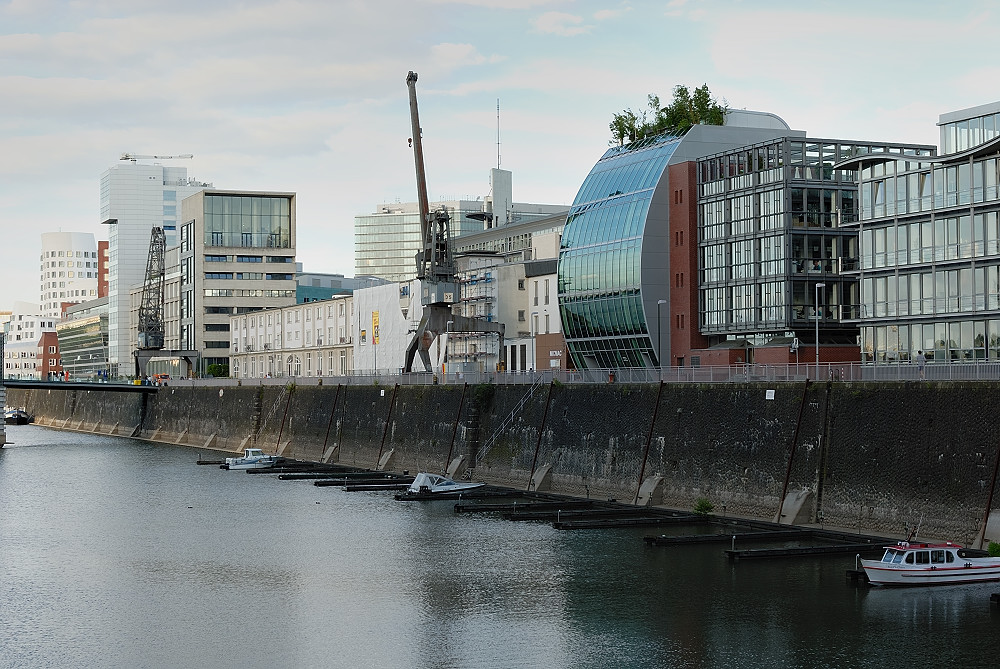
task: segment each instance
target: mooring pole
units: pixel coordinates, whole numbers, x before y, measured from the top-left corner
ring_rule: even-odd
[[[550,382],[550,383],[544,412],[540,427],[531,469],[527,485],[525,490],[530,490],[534,473],[536,466],[541,443],[550,403],[554,381]]]
[[[979,538],[979,548],[982,549],[984,544],[987,525],[991,511],[994,492],[998,474],[998,469],[1000,469],[1000,445],[998,445],[991,481]]]
[[[458,413],[455,420],[451,442],[443,471],[446,475],[450,464],[461,414],[468,385],[466,381],[463,385],[463,390],[459,404]]]
[[[633,504],[637,505],[640,492],[643,480],[645,468],[651,443],[651,441],[658,413],[661,395],[664,384],[661,378],[659,385],[654,408],[645,446],[643,458],[640,469],[638,480],[637,488],[634,499]]]
[[[329,434],[334,418],[339,397],[340,392],[343,384],[338,384],[333,406],[331,409],[323,445],[322,453],[325,454],[328,441]]]
[[[785,498],[790,479],[794,455],[803,413],[807,398],[810,381],[807,377],[805,383],[796,425],[791,441],[785,478],[777,512],[774,520],[775,524],[780,522]]]
[[[278,454],[281,442],[281,438],[285,424],[292,395],[291,387],[291,383],[285,386],[288,393],[288,398],[286,401],[286,406],[284,410],[283,416],[275,448],[275,454]]]
[[[394,387],[390,402],[390,406],[388,412],[384,428],[378,456],[375,467],[376,471],[381,460],[381,459],[387,434],[391,420],[391,416],[393,411],[395,399],[399,385],[397,382]]]

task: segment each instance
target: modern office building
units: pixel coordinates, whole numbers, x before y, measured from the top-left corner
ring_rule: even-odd
[[[840,167],[860,171],[860,217],[850,224],[860,241],[849,272],[860,284],[860,296],[849,305],[851,322],[861,329],[861,360],[878,364],[911,360],[919,350],[931,361],[1000,360],[1000,101],[944,114],[939,116],[941,154],[914,156],[891,152],[860,155],[843,162]]]
[[[59,321],[68,306],[97,298],[100,272],[97,244],[93,233],[63,232],[49,232],[41,234],[40,278],[41,316]]]
[[[130,290],[144,281],[152,227],[163,226],[169,247],[177,243],[179,205],[184,198],[210,185],[188,177],[186,168],[151,164],[138,157],[123,156],[122,160],[102,174],[100,190],[100,218],[108,227],[108,295],[109,361],[112,377],[131,373],[133,366],[129,327]]]
[[[355,216],[355,275],[360,276],[375,276],[391,281],[404,281],[414,278],[416,274],[415,254],[422,248],[420,215],[417,202],[379,205],[375,213]],[[463,243],[459,240],[465,235],[527,222],[548,217],[566,211],[565,205],[517,203],[512,201],[510,172],[494,169],[491,178],[492,194],[475,200],[453,200],[434,202],[429,204],[431,211],[444,207],[450,215],[450,232],[457,249]]]
[[[205,188],[183,200],[177,260],[180,272],[176,282],[177,298],[177,345],[179,349],[198,352],[200,356],[199,373],[203,375],[212,364],[229,366],[231,316],[294,304],[296,296],[295,261],[296,245],[295,194],[286,192],[236,191]]]
[[[107,311],[108,299],[104,297],[69,308],[66,313],[66,320],[56,324],[56,330],[62,365],[68,380],[106,381],[108,377],[108,318]]]
[[[571,207],[562,238],[558,270],[558,291],[563,333],[576,368],[656,367],[670,349],[670,335],[664,319],[671,296],[670,265],[670,204],[693,203],[694,182],[672,183],[670,167],[732,149],[790,136],[804,136],[773,115],[750,112],[730,112],[726,126],[694,126],[684,137],[657,136],[608,149],[586,177]],[[684,328],[695,326],[685,321]]]
[[[844,259],[857,256],[857,172],[832,166],[852,156],[876,154],[931,156],[935,147],[795,137],[784,137],[705,157],[695,164],[697,208],[676,207],[671,210],[673,299],[670,305],[671,359],[663,362],[674,365],[725,364],[736,362],[774,363],[778,362],[851,361],[858,360],[857,325],[844,319],[844,306],[858,303],[858,277],[844,271]],[[685,255],[697,248],[697,263],[685,271]],[[681,235],[692,242],[691,248],[679,243]],[[687,327],[682,327],[686,313],[691,316]]]

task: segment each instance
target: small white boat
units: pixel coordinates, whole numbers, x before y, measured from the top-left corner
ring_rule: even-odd
[[[966,548],[951,542],[933,544],[929,543],[900,542],[894,546],[886,546],[882,560],[861,559],[861,563],[870,583],[877,585],[937,585],[967,583],[1000,580],[1000,557],[992,557],[985,551]]]
[[[413,482],[406,491],[410,494],[434,494],[460,492],[481,487],[486,484],[482,482],[457,482],[451,479],[441,475],[430,473],[421,472],[416,475]]]
[[[233,470],[256,469],[270,468],[274,466],[278,460],[278,456],[274,455],[265,455],[262,449],[256,448],[248,448],[244,450],[244,455],[239,457],[226,458],[225,462],[219,468]]]

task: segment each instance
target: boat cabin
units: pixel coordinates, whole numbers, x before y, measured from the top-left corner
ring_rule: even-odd
[[[941,547],[934,547],[925,544],[915,547],[902,546],[898,547],[887,547],[881,562],[885,563],[915,565],[946,565],[955,563],[958,546],[948,545]]]

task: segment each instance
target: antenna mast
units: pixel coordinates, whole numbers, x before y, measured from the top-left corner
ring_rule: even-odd
[[[500,101],[498,97],[497,102],[497,143],[498,165],[498,169],[502,168],[501,167],[500,132]]]

